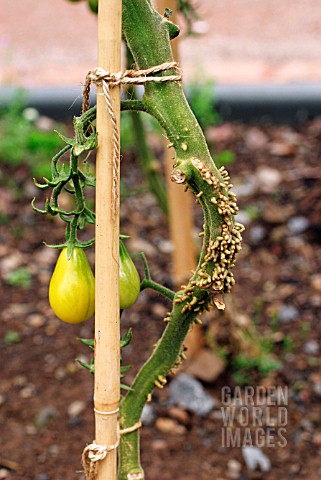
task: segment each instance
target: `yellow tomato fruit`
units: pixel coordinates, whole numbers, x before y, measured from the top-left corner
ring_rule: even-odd
[[[124,309],[128,308],[135,303],[139,295],[140,291],[140,278],[136,268],[122,240],[120,240],[119,272],[120,274],[119,282],[120,300],[120,308]]]
[[[88,319],[93,315],[95,308],[95,279],[85,253],[82,248],[75,247],[70,258],[67,258],[67,248],[63,248],[60,254],[49,285],[49,301],[52,309],[58,318],[65,322],[73,324],[81,323]]]

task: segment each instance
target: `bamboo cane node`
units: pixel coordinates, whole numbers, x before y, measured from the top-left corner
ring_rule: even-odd
[[[100,415],[113,415],[118,413],[119,412],[119,408],[116,409],[112,411],[101,411],[95,408],[94,407],[94,412]]]
[[[129,433],[131,433],[141,428],[142,427],[142,423],[143,422],[139,421],[130,427],[123,429],[122,429],[119,431],[120,435],[125,435]]]

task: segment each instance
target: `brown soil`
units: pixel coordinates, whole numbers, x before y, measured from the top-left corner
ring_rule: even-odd
[[[321,476],[321,440],[320,307],[321,303],[320,182],[321,121],[317,120],[297,130],[289,127],[264,127],[230,124],[211,128],[207,134],[217,144],[217,151],[228,148],[236,153],[237,161],[229,167],[237,191],[243,185],[239,201],[242,211],[247,213],[249,221],[244,237],[244,248],[235,271],[237,283],[232,295],[238,311],[254,320],[261,338],[273,338],[273,353],[281,360],[282,366],[264,378],[255,370],[250,372],[249,385],[286,385],[290,388],[286,448],[263,448],[272,463],[271,472],[262,474],[250,472],[245,467],[240,448],[221,447],[220,389],[225,385],[236,386],[231,366],[213,383],[204,385],[217,402],[214,411],[205,418],[171,410],[167,403],[168,389],[155,392],[153,404],[160,423],[142,428],[142,460],[148,480],[207,480],[231,478],[231,459],[240,462],[241,470],[236,478],[293,479],[305,478],[315,480]],[[90,359],[88,349],[79,343],[76,337],[92,338],[93,320],[77,327],[64,324],[55,318],[48,305],[47,288],[57,253],[42,246],[44,240],[50,243],[60,242],[64,232],[63,225],[32,213],[29,200],[36,194],[41,199],[24,167],[14,171],[1,167],[2,185],[0,189],[0,207],[8,216],[8,224],[0,226],[1,309],[0,340],[3,364],[0,391],[1,412],[0,461],[0,478],[20,480],[62,480],[82,479],[80,460],[82,450],[93,438],[92,379],[89,373],[77,365],[75,358]],[[122,230],[134,238],[128,242],[129,248],[145,249],[155,280],[171,286],[168,234],[165,220],[153,197],[147,192],[125,199],[122,205]],[[122,316],[122,330],[133,327],[134,339],[125,354],[126,362],[136,366],[145,359],[163,328],[162,317],[169,305],[156,294],[144,292],[136,305]],[[142,187],[142,176],[132,156],[126,154],[121,165],[125,188]],[[5,279],[9,271],[20,266],[26,266],[32,275],[32,285],[25,288],[8,285]],[[205,328],[222,321],[220,342],[230,346],[224,332],[227,327],[215,311],[207,320]],[[308,220],[303,231],[295,233],[292,221],[295,216]],[[175,417],[176,425],[166,434],[161,424],[168,417]],[[280,321],[278,315],[284,306],[294,312],[292,319]],[[77,400],[83,401],[78,415],[71,417],[67,410]],[[19,333],[16,343],[8,344],[8,330]],[[196,209],[196,224],[201,229],[202,221],[200,211]],[[129,381],[136,371],[135,367],[126,377]],[[142,246],[138,238],[149,243]]]

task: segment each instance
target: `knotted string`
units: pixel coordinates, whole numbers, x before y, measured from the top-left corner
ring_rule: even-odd
[[[120,85],[132,84],[139,85],[150,82],[159,83],[173,81],[181,81],[183,75],[176,62],[168,62],[143,70],[127,70],[123,72],[111,73],[99,68],[89,71],[86,77],[83,93],[83,113],[89,109],[90,105],[89,101],[90,93],[90,88],[92,83],[102,87],[103,93],[112,124],[113,140],[113,156],[112,160],[113,168],[113,201],[112,210],[115,216],[117,201],[119,196],[118,175],[119,171],[118,160],[120,156],[120,142],[119,133],[116,116],[110,94],[110,89]],[[173,69],[177,72],[171,75],[157,76],[149,76],[152,74],[160,72]]]
[[[142,427],[141,421],[139,421],[130,427],[121,430],[117,429],[117,440],[115,444],[110,446],[104,445],[98,445],[94,442],[86,446],[83,452],[82,457],[82,463],[84,471],[86,476],[86,480],[95,480],[97,471],[98,462],[104,460],[108,453],[118,448],[119,443],[120,435],[125,435],[133,432]]]
[[[108,453],[118,448],[119,443],[119,437],[114,445],[106,446],[108,445],[98,445],[94,442],[91,444],[86,446],[83,452],[82,457],[82,463],[86,476],[86,480],[95,480],[97,471],[97,466],[98,462],[104,460]]]

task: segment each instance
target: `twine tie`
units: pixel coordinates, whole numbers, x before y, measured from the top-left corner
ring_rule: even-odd
[[[123,72],[112,73],[108,72],[103,69],[98,67],[88,72],[85,82],[83,93],[83,113],[89,109],[90,105],[89,101],[90,93],[90,88],[92,83],[102,87],[107,109],[111,119],[113,136],[113,156],[112,160],[113,170],[113,186],[112,211],[115,216],[117,208],[117,203],[119,196],[119,187],[118,183],[119,170],[120,144],[119,132],[115,113],[109,89],[122,85],[130,84],[141,85],[149,82],[160,83],[172,81],[181,81],[183,75],[176,62],[167,62],[165,63],[142,70],[127,70]],[[163,72],[163,71],[172,69],[175,70],[175,74],[160,76],[151,76],[151,74]]]

